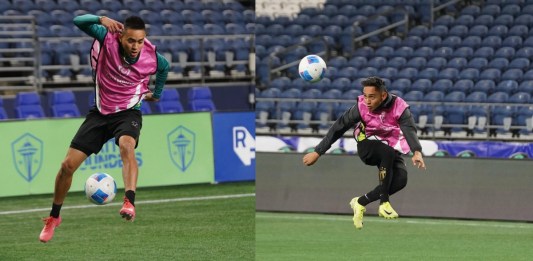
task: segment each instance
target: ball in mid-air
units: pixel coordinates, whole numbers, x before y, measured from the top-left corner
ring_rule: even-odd
[[[327,68],[326,64],[320,56],[316,55],[308,55],[301,59],[299,66],[299,73],[300,77],[306,81],[314,83],[319,81],[323,79]]]
[[[88,178],[85,184],[85,193],[88,199],[93,203],[99,205],[103,205],[111,202],[114,198],[116,194],[117,190],[116,184],[112,176],[108,174],[104,173],[95,173]]]

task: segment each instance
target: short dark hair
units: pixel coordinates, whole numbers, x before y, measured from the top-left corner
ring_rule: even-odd
[[[367,86],[371,86],[375,87],[378,91],[387,91],[387,89],[385,83],[382,79],[378,77],[372,76],[373,77],[369,77],[361,81],[361,85],[364,87]]]
[[[130,29],[141,30],[145,30],[145,23],[142,18],[141,18],[137,16],[130,16],[128,17],[127,17],[124,23],[124,29]]]

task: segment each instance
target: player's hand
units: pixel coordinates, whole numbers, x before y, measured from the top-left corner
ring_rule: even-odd
[[[150,92],[146,94],[144,98],[145,102],[146,101],[156,102],[160,100],[158,99],[153,97],[153,94],[154,93]]]
[[[423,154],[419,151],[415,151],[415,152],[412,158],[413,165],[420,169],[421,168],[426,169],[426,168],[422,155]]]
[[[121,23],[115,20],[108,17],[103,17],[100,20],[100,22],[109,32],[114,33],[119,33],[123,31],[124,27],[125,26]]]
[[[321,156],[316,152],[310,152],[312,153],[307,153],[303,158],[303,162],[305,165],[310,166],[314,164],[318,159]]]

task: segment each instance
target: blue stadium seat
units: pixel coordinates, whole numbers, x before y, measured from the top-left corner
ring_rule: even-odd
[[[512,47],[505,46],[507,47],[502,47],[499,49],[494,53],[494,57],[500,57],[510,59],[515,55],[515,49]]]
[[[487,67],[489,68],[493,68],[498,69],[502,71],[506,69],[508,67],[509,63],[508,59],[499,57],[501,58],[496,58],[489,62],[489,63]]]
[[[374,49],[368,46],[363,46],[363,47],[356,49],[352,57],[357,57],[355,56],[367,58],[372,57],[375,55],[377,56],[381,56],[386,57],[385,55],[382,55],[374,52]],[[387,47],[387,48],[384,52],[382,49],[382,52],[390,54],[391,54],[395,51],[391,47]],[[382,48],[386,48],[384,47],[379,48],[381,49]]]
[[[495,16],[499,15],[501,11],[501,9],[498,5],[490,4],[485,6],[481,9],[481,13],[479,14],[484,14],[489,15],[494,17]]]
[[[142,10],[146,8],[145,7],[144,3],[140,0],[123,0],[124,8],[126,8],[131,11],[137,13]],[[86,1],[90,2],[94,2],[91,0],[86,0]],[[101,9],[100,7],[99,9]]]
[[[415,68],[419,70],[423,69],[426,65],[426,59],[423,57],[413,57],[407,62],[405,66]]]
[[[345,77],[338,77],[340,78],[336,78],[331,84],[331,85],[333,89],[337,89],[343,91],[347,91],[353,88],[352,83],[350,79]]]
[[[439,71],[433,68],[426,68],[418,72],[418,79],[428,79],[434,81],[438,79]]]
[[[497,86],[496,90],[512,94],[513,93],[517,92],[519,86],[517,81],[513,80],[502,80]],[[502,77],[503,79],[503,76]]]
[[[533,81],[529,80],[530,81],[525,81],[521,82],[519,86],[518,87],[517,91],[521,92],[532,93],[533,93]]]
[[[465,28],[460,29],[454,29],[456,30],[465,30],[466,28],[466,32],[468,31],[468,27],[474,24],[474,20],[475,20],[473,16],[468,14],[464,14],[455,19],[455,25],[465,26]],[[453,27],[450,31],[450,32],[452,35],[458,35],[451,33],[451,32],[454,28]],[[463,33],[462,35],[464,35]]]
[[[39,94],[35,92],[21,92],[16,94],[16,100],[15,108],[16,112],[16,117],[20,119],[39,118],[46,117],[42,105],[41,107],[41,102]]]
[[[51,108],[52,116],[58,118],[79,117],[80,113],[79,109],[75,100],[75,97],[72,91],[54,91],[51,96],[50,103]]]
[[[494,81],[492,80],[481,80],[477,82],[476,82],[472,90],[474,92],[482,92],[488,94],[492,93],[495,91],[496,87],[496,85]]]
[[[455,19],[453,16],[449,15],[443,15],[439,17],[434,21],[433,25],[441,25],[448,26],[454,23]]]
[[[442,38],[438,36],[429,36],[425,38],[424,38],[422,42],[421,46],[426,46],[434,49],[440,46],[442,41]]]
[[[407,37],[403,40],[401,45],[396,46],[390,46],[392,47],[396,49],[397,48],[399,48],[403,46],[414,48],[415,48],[419,47],[422,43],[423,42],[421,37],[412,35]],[[391,45],[383,45],[385,46],[389,46]]]
[[[439,70],[445,66],[446,66],[447,61],[445,58],[441,57],[434,57],[427,62],[426,67],[430,68],[434,68],[438,70]]]
[[[399,71],[397,75],[398,78],[403,78],[411,80],[413,80],[418,77],[418,71],[416,68],[406,67]]]
[[[530,93],[522,92],[517,92],[509,97],[508,102],[513,103],[525,104],[529,104],[529,100],[531,99],[531,95]]]
[[[458,78],[467,80],[476,81],[478,78],[480,73],[478,69],[474,68],[465,68],[467,69],[463,69],[459,74]]]
[[[466,47],[469,47],[473,49],[480,47],[482,42],[481,38],[482,37],[470,35],[472,36],[468,36],[462,40],[462,42],[461,44]]]
[[[515,4],[509,4],[507,3],[501,10],[501,14],[506,14],[514,16],[515,15],[520,13],[521,12],[521,8],[519,5]]]
[[[461,15],[465,15],[478,16],[481,10],[482,9],[478,6],[474,5],[469,5],[462,9],[460,13]]]
[[[395,49],[401,45],[402,45],[402,40],[400,37],[396,36],[391,36],[387,38],[382,42],[382,46],[387,46],[391,47]],[[418,39],[420,39],[419,36]]]
[[[360,68],[365,67],[368,61],[367,62],[367,58],[356,55],[355,55],[349,60],[348,61],[347,66],[355,68]]]
[[[489,28],[485,25],[479,24],[473,26],[469,29],[469,33],[467,33],[471,36],[485,37],[488,33]]]
[[[161,1],[163,0],[145,0],[144,3],[145,3],[145,7],[144,8],[158,13],[162,10],[164,10],[167,6],[166,4]]]
[[[453,27],[448,31],[448,35],[453,36],[457,36],[463,38],[467,36],[469,31],[468,27],[465,25],[457,25]]]
[[[414,27],[408,32],[408,36],[413,36],[424,37],[428,34],[429,30],[426,26],[420,25]]]
[[[412,83],[410,79],[400,78],[393,81],[388,89],[392,91],[393,90],[398,91],[404,93],[410,88]],[[532,85],[533,87],[533,84]]]
[[[432,84],[432,83],[430,80],[426,79],[418,79],[407,89],[410,91],[420,91],[424,93],[427,93]]]
[[[473,103],[484,103],[487,101],[487,97],[488,97],[487,93],[482,91],[473,91],[466,97],[464,101],[466,102]]]
[[[530,81],[533,80],[533,69],[528,70],[526,73],[525,72],[522,78],[522,80],[526,81]]]
[[[508,102],[509,96],[509,94],[502,92],[498,92],[500,91],[493,93],[487,98],[487,102],[494,103],[504,103]]]
[[[425,60],[426,58],[427,57],[431,57],[433,53],[433,49],[431,47],[423,46],[417,49],[412,53],[411,57],[424,57]]]
[[[452,57],[453,51],[453,49],[449,47],[441,47],[437,49],[433,52],[433,57],[440,57],[448,59],[448,58]]]
[[[358,99],[358,96],[362,95],[362,92],[360,90],[356,89],[352,89],[344,92],[343,93],[341,96],[342,99],[355,101],[356,100]]]
[[[181,103],[179,94],[177,90],[173,88],[165,88],[162,93],[161,98],[156,104],[157,110],[158,108],[159,113],[179,113],[184,111]]]
[[[520,69],[509,69],[502,73],[500,80],[503,81],[510,80],[514,80],[521,81],[523,77],[524,74],[522,70]]]
[[[466,58],[458,56],[457,56],[454,58],[450,59],[447,65],[448,68],[454,68],[458,70],[461,70],[467,66],[468,62]],[[465,47],[468,48],[470,47]]]
[[[73,12],[76,10],[77,10],[81,9],[79,4],[78,1],[64,0],[59,0],[57,1],[58,5],[57,4],[58,8],[64,10],[68,12]],[[118,1],[114,1],[112,2],[116,2]]]
[[[446,68],[442,70],[438,73],[437,79],[448,79],[454,81],[456,80],[459,74],[459,70],[455,68]]]
[[[428,31],[427,35],[431,36],[435,36],[444,37],[448,35],[448,31],[449,31],[447,26],[439,25],[435,26],[434,26]]]
[[[449,89],[450,92],[457,91],[463,92],[465,93],[469,93],[472,88],[473,88],[474,84],[472,80],[462,79],[457,81],[456,81],[453,86]]]
[[[499,81],[499,80],[501,76],[501,71],[497,69],[491,68],[490,68],[483,70],[480,74],[479,79],[487,79],[495,81]]]
[[[533,47],[530,47],[526,46],[521,48],[515,53],[516,58],[517,57],[519,57],[529,59],[533,58]]]
[[[442,46],[447,47],[456,48],[456,47],[461,45],[462,39],[461,41],[461,37],[452,35],[443,39],[442,44],[441,42]]]
[[[407,60],[405,58],[401,57],[394,57],[389,60],[388,61],[387,66],[390,67],[394,67],[400,69],[404,67],[407,63]]]
[[[379,56],[377,56],[373,58],[369,60],[368,59],[367,66],[368,66],[376,68],[380,68],[385,66],[387,62],[387,59],[383,57]]]
[[[532,13],[525,13],[515,18],[514,23],[516,25],[524,25],[529,27],[533,25],[533,15],[530,14]],[[533,5],[529,5],[532,6],[533,8]],[[531,9],[533,9],[532,7]]]
[[[496,25],[503,25],[508,26],[512,25],[513,21],[514,21],[514,17],[511,15],[507,14],[503,14],[495,18],[493,24]]]
[[[507,47],[511,47],[516,49],[521,48],[523,44],[522,41],[522,37],[520,36],[507,36],[502,42],[502,46]]]
[[[474,52],[474,57],[483,58],[487,59],[491,59],[494,54],[494,50],[492,47],[482,46],[485,44],[481,43],[482,47],[478,49]],[[477,58],[473,58],[475,59]],[[488,65],[488,62],[487,63]]]
[[[451,80],[445,79],[439,79],[431,85],[429,89],[426,90],[429,91],[440,91],[446,93],[448,93],[451,88],[453,87],[453,83]]]
[[[377,56],[381,56],[387,58],[395,56],[394,53],[394,49],[388,46],[382,46],[375,51],[374,55]]]
[[[486,36],[482,41],[481,46],[488,47],[495,49],[497,49],[501,47],[502,43],[502,38],[499,36],[492,35],[490,36]]]
[[[422,101],[422,100],[424,96],[423,92],[419,91],[410,91],[405,94],[404,93],[403,99],[406,101]]]
[[[508,68],[513,69],[517,69],[524,70],[528,69],[530,65],[529,58],[523,58],[523,56],[519,56],[519,52],[517,52],[517,57],[519,57],[512,60],[509,65]]]
[[[9,118],[7,113],[3,105],[3,100],[1,96],[0,98],[0,120],[4,120]]]
[[[194,87],[189,90],[187,95],[188,99],[188,107],[190,111],[215,111],[216,107],[212,99],[211,91],[209,87]]]
[[[529,31],[528,26],[524,25],[513,25],[509,30],[507,36],[518,36],[522,37],[529,34],[528,33]]]
[[[156,13],[156,12],[149,10],[141,10],[140,12],[139,10],[139,15],[145,22],[145,23],[149,24],[153,26],[161,26],[163,23],[163,18],[159,12]]]

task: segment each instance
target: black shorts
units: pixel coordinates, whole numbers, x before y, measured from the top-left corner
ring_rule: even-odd
[[[392,155],[393,159],[393,169],[395,172],[399,169],[403,169],[407,174],[407,169],[402,154],[391,147],[378,140],[370,140],[366,139],[357,143],[358,153],[361,160],[366,164],[372,166],[378,166],[383,158]]]
[[[133,137],[136,141],[136,148],[139,141],[140,131],[142,127],[142,115],[140,111],[135,109],[131,109],[107,115],[102,115],[96,108],[92,108],[87,115],[85,120],[80,127],[72,141],[70,147],[82,151],[89,157],[92,153],[97,154],[108,140],[114,137],[117,145],[120,137],[123,135],[127,135]]]

